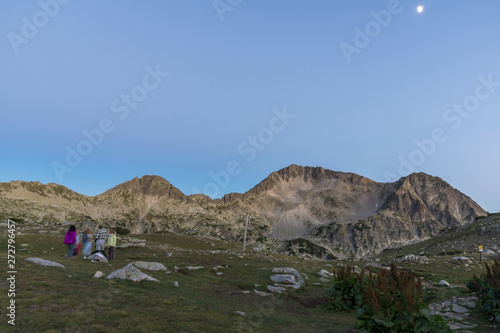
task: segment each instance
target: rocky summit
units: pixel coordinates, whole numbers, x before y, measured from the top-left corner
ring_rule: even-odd
[[[357,258],[375,255],[386,249],[426,240],[456,226],[468,224],[487,214],[477,203],[439,178],[422,173],[415,173],[391,183],[379,183],[356,174],[339,172],[317,167],[305,167],[292,165],[273,173],[246,193],[230,193],[219,199],[213,199],[201,194],[187,196],[160,176],[146,176],[130,180],[94,197],[79,194],[60,185],[18,181],[0,184],[0,218],[45,225],[60,224],[66,221],[77,223],[94,223],[98,221],[123,233],[143,233],[166,232],[205,236],[234,241],[243,240],[246,215],[251,216],[248,232],[248,244],[275,242],[279,243],[282,251],[298,255],[312,255],[327,258]]]

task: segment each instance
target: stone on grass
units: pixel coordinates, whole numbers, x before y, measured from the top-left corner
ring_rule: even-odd
[[[464,314],[469,312],[470,311],[466,308],[457,304],[453,304],[452,311],[453,309],[453,312],[461,314]]]
[[[235,311],[235,313],[244,317],[248,316],[247,315],[247,314],[241,311]]]
[[[286,288],[282,287],[277,287],[269,285],[268,284],[267,289],[273,292],[282,293],[286,291]]]
[[[443,280],[442,280],[436,285],[440,286],[444,286],[449,287],[450,285],[447,281]]]
[[[254,291],[257,295],[262,296],[270,296],[273,295],[262,291],[259,291],[254,289]]]
[[[124,267],[120,269],[113,271],[109,276],[108,274],[107,279],[111,279],[115,278],[122,279],[126,279],[131,280],[135,282],[139,282],[145,280],[159,282],[158,280],[140,271],[140,270],[130,263]]]
[[[301,285],[299,284],[281,284],[275,283],[275,285],[276,287],[291,288],[296,290],[301,288]]]
[[[318,274],[323,277],[326,278],[330,278],[328,277],[333,276],[333,273],[331,273],[326,270],[321,270]]]
[[[103,272],[99,271],[97,271],[93,277],[94,278],[95,278],[99,279],[105,276],[105,274]]]
[[[43,266],[53,266],[62,268],[66,268],[61,264],[56,262],[38,258],[27,258],[26,260],[34,263],[39,264]]]
[[[278,268],[274,268],[272,272],[275,273],[289,274],[293,274],[296,277],[299,284],[304,284],[304,281],[300,275],[295,269],[287,267],[280,267]]]
[[[174,287],[179,287],[179,285],[178,281],[174,281],[173,284]]]
[[[331,281],[330,280],[326,278],[322,277],[318,280],[323,283],[327,283]]]
[[[290,274],[275,274],[277,275],[272,275],[270,278],[273,282],[278,283],[287,283],[287,281],[289,281],[288,284],[295,284],[295,276]]]
[[[186,266],[185,268],[189,270],[197,270],[202,269],[205,267],[201,266]]]
[[[155,262],[135,261],[136,262],[132,262],[131,264],[140,269],[144,269],[154,271],[164,270],[166,271],[167,269],[163,264]]]

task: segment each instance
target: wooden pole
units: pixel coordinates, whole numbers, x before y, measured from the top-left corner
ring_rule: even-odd
[[[244,236],[243,251],[244,252],[245,252],[246,244],[247,235],[247,231],[249,219],[249,215],[247,213],[246,223]]]

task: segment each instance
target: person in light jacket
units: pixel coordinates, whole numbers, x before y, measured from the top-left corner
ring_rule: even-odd
[[[114,230],[110,230],[109,232],[109,236],[107,241],[108,251],[108,259],[109,261],[114,260],[115,256],[116,237],[115,231]]]

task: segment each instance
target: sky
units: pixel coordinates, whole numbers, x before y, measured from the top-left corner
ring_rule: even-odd
[[[186,194],[201,193],[217,198],[231,192],[246,192],[273,172],[292,164],[356,173],[379,182],[394,181],[415,171],[437,176],[469,196],[489,212],[500,212],[500,149],[500,35],[500,1],[413,1],[199,0],[102,1],[54,0],[28,1],[5,0],[0,5],[0,183],[16,180],[58,183],[84,195],[96,195],[126,181],[145,175],[160,175]]]

